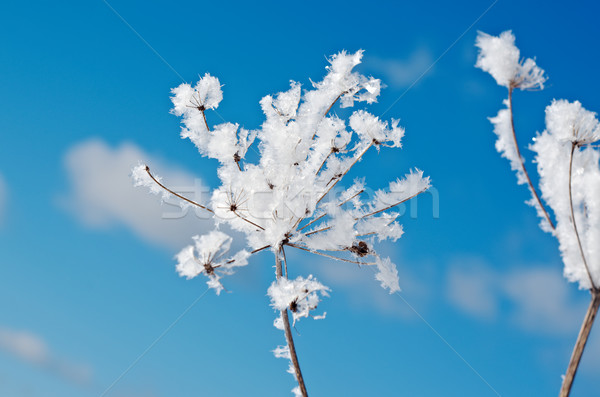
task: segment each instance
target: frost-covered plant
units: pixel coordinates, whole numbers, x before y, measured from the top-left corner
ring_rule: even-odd
[[[195,85],[183,84],[172,90],[173,114],[182,117],[182,138],[189,138],[203,156],[218,160],[221,186],[213,192],[210,204],[197,203],[170,190],[143,163],[132,170],[136,186],[146,186],[164,198],[174,195],[182,200],[182,205],[195,205],[211,214],[218,228],[223,223],[245,235],[248,248],[231,256],[227,255],[233,238],[218,230],[194,239],[194,244],[186,247],[176,256],[178,273],[188,279],[203,273],[208,279],[208,284],[218,294],[224,289],[221,278],[232,273],[235,267],[246,265],[250,255],[266,249],[273,251],[275,259],[275,280],[268,290],[272,307],[279,313],[274,325],[284,331],[287,344],[274,350],[275,356],[290,359],[290,372],[295,375],[298,385],[293,392],[298,395],[307,395],[293,341],[288,312],[292,313],[294,323],[301,318],[310,316],[329,289],[312,276],[292,278],[285,255],[286,249],[293,248],[337,260],[360,265],[371,265],[377,268],[376,279],[391,293],[399,291],[398,272],[391,260],[378,256],[373,244],[385,240],[396,241],[404,232],[397,220],[399,214],[394,208],[428,189],[431,182],[418,170],[413,170],[403,178],[390,183],[389,189],[376,191],[372,197],[366,197],[364,179],[357,179],[345,190],[334,189],[370,148],[399,148],[405,131],[396,120],[384,121],[362,109],[354,111],[347,121],[330,112],[337,102],[342,108],[352,107],[358,102],[374,103],[380,92],[380,80],[358,74],[352,70],[362,59],[362,50],[352,54],[342,52],[331,57],[324,80],[302,90],[300,83],[292,82],[288,91],[264,97],[260,103],[266,119],[259,129],[250,131],[232,123],[224,123],[209,127],[205,111],[217,108],[222,98],[220,80],[207,74]],[[258,161],[246,161],[247,152],[257,140]]]
[[[514,45],[515,38],[509,30],[496,37],[479,32],[476,43],[480,50],[476,66],[491,74],[498,84],[508,88],[508,99],[504,101],[507,108],[500,110],[496,117],[490,118],[497,136],[496,149],[510,161],[512,170],[516,170],[519,184],[527,183],[533,197],[528,203],[536,208],[541,220],[541,228],[557,238],[564,265],[564,274],[569,281],[578,283],[580,288],[589,290],[592,298],[570,361],[561,390],[560,396],[568,396],[600,302],[600,170],[599,165],[600,151],[592,144],[600,139],[600,126],[596,113],[585,110],[579,101],[554,100],[546,109],[546,130],[536,136],[529,148],[535,152],[541,197],[554,215],[554,223],[532,183],[519,150],[513,120],[512,92],[516,87],[525,90],[542,89],[547,77],[532,59],[521,60],[519,49]]]

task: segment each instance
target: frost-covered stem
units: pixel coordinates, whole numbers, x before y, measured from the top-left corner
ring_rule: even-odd
[[[510,115],[511,126],[512,134],[514,142],[517,155],[521,165],[522,170],[526,178],[529,188],[542,211],[552,230],[555,230],[555,227],[536,190],[533,185],[524,163],[523,159],[521,155],[518,143],[514,124],[513,111],[512,95],[513,93],[514,85],[511,84],[508,90],[508,107]]]
[[[426,188],[405,199],[389,206],[384,208],[367,214],[360,217],[359,219],[363,219],[370,216],[375,215],[382,212],[390,209],[405,202],[410,200],[415,197],[425,192],[428,188]]]
[[[317,221],[321,219],[327,215],[326,213],[323,214],[319,216],[320,217],[315,218],[305,225],[299,229],[297,230],[300,231],[304,229],[312,224]]]
[[[330,150],[330,151],[324,159],[320,166],[316,172],[315,175],[318,175],[320,171],[321,171],[324,166],[326,162],[329,158],[334,152],[334,150]]]
[[[355,264],[360,265],[373,265],[376,263],[367,263],[355,261],[330,255],[314,250],[304,247],[291,243],[287,243],[288,246],[309,252],[318,255],[326,257],[332,259],[336,260]]]
[[[264,231],[265,229],[261,226],[255,223],[240,215],[235,211],[232,211],[237,217],[258,228]]]
[[[574,152],[577,146],[577,143],[572,143],[572,146],[570,154],[569,167],[569,201],[572,221],[574,230],[577,240],[583,263],[587,274],[590,281],[591,289],[595,290],[596,288],[588,266],[583,248],[581,242],[576,220],[574,213],[574,208],[572,194],[572,168],[573,162]]]
[[[344,201],[339,204],[338,207],[340,207],[347,203],[364,192],[364,189],[362,189]]]
[[[210,130],[209,126],[207,122],[207,118],[206,117],[205,112],[206,111],[202,110],[201,111],[205,125],[208,132],[210,132]]]
[[[348,93],[345,91],[341,93],[340,93],[330,105],[325,112],[323,117],[326,117],[329,112],[335,104],[340,98],[343,94]]]
[[[146,166],[145,170],[152,180],[158,185],[165,190],[177,197],[181,199],[198,207],[208,211],[214,214],[214,212],[210,209],[187,198],[171,190],[162,184],[152,175],[148,166]]]
[[[249,253],[253,254],[256,253],[271,247],[270,245],[265,245],[267,246],[264,246],[260,248],[254,250]]]
[[[600,291],[596,289],[592,289],[591,292],[592,295],[590,304],[587,311],[572,354],[563,382],[560,392],[559,397],[569,397],[573,382],[584,350],[597,313],[600,305]]]
[[[308,236],[321,232],[329,230],[333,227],[332,226],[328,226],[305,234],[307,236]]]
[[[325,192],[319,199],[316,204],[318,204],[337,184],[351,169],[363,156],[373,145],[376,142],[372,141],[371,141],[369,145],[358,155],[354,161],[344,172],[344,173],[339,176],[336,180]]]
[[[364,237],[372,235],[374,235],[377,233],[375,232],[371,232],[369,233],[368,233],[356,236],[357,238]],[[395,220],[395,219],[396,218],[392,219],[393,220],[389,222],[386,226],[388,226],[392,224]]]
[[[316,218],[315,218],[310,221],[305,225],[298,229],[298,231],[300,231],[318,221],[327,215],[327,213],[324,213]],[[364,192],[364,189],[361,189],[361,190],[347,199],[337,205],[340,207],[347,203],[356,197]],[[299,222],[296,223],[299,224]],[[302,220],[301,218],[300,221]]]
[[[323,114],[323,118],[325,118],[329,112],[342,95],[343,95],[348,92],[343,92],[338,95]],[[313,141],[316,136],[317,132],[316,130],[312,137]]]
[[[288,273],[287,260],[284,248],[282,245],[281,250],[281,251],[283,259],[285,275],[285,278],[288,278]]]
[[[295,373],[298,384],[303,397],[308,397],[307,391],[304,382],[296,352],[291,329],[287,308],[281,311],[281,315],[286,339]],[[281,260],[281,255],[283,255],[283,248],[280,248],[275,256],[276,262],[276,275],[277,279],[283,278],[283,272]]]

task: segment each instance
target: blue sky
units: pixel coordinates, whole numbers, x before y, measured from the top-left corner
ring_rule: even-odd
[[[378,286],[371,271],[294,254],[290,259],[299,274],[313,273],[333,290],[322,306],[329,316],[323,321],[303,321],[298,325],[297,346],[309,390],[313,396],[532,396],[557,394],[589,295],[563,280],[556,241],[539,229],[534,210],[524,204],[528,194],[494,149],[494,136],[487,118],[496,114],[506,94],[488,75],[474,68],[476,30],[496,34],[512,28],[523,56],[534,56],[550,77],[546,91],[515,93],[516,123],[522,147],[543,127],[544,108],[553,98],[578,99],[588,110],[600,110],[597,40],[600,36],[597,5],[590,2],[523,2],[500,0],[470,29],[492,2],[370,2],[234,3],[109,1],[113,8],[156,50],[155,54],[102,0],[85,2],[45,1],[5,3],[0,18],[0,314],[0,394],[8,396],[99,396],[118,379],[105,396],[288,396],[294,380],[285,371],[288,364],[270,353],[284,338],[272,325],[274,315],[265,292],[273,277],[271,254],[261,253],[227,282],[232,293],[215,296],[200,278],[188,281],[175,275],[173,256],[194,235],[212,227],[191,213],[181,219],[163,219],[175,208],[129,185],[128,170],[142,159],[176,185],[216,187],[215,163],[201,157],[192,144],[179,138],[179,120],[170,114],[169,89],[209,71],[225,84],[219,115],[253,129],[263,121],[258,102],[262,96],[284,90],[291,78],[304,84],[322,78],[327,56],[342,50],[366,50],[361,72],[380,78],[388,85],[371,112],[400,119],[406,130],[403,149],[372,152],[355,171],[374,189],[418,166],[430,176],[439,196],[439,218],[432,194],[418,198],[417,217],[403,216],[406,235],[383,249],[399,265],[401,295],[389,295]],[[593,396],[600,387],[600,329],[594,328],[572,395]],[[406,89],[442,55],[438,62],[410,90]],[[143,357],[123,376],[124,371],[143,353]],[[215,114],[209,114],[209,122],[221,122]],[[165,334],[168,327],[196,302]]]

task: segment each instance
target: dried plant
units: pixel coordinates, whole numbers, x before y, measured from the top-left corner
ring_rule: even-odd
[[[517,142],[513,118],[513,91],[517,88],[524,90],[541,90],[546,80],[543,70],[538,67],[533,59],[521,60],[519,49],[514,45],[515,37],[509,30],[496,37],[480,32],[476,44],[480,51],[476,66],[491,74],[498,84],[508,89],[508,97],[505,101],[506,108],[499,111],[498,115],[490,119],[497,137],[496,148],[511,164],[511,168],[517,172],[518,184],[527,184],[533,196],[528,203],[536,208],[541,220],[541,228],[557,238],[564,265],[564,275],[569,281],[578,283],[580,288],[590,290],[591,302],[587,311],[564,378],[560,396],[565,397],[569,395],[587,340],[600,304],[600,152],[592,144],[600,139],[600,125],[595,113],[585,110],[579,101],[554,100],[546,109],[546,130],[536,136],[529,148],[535,152],[541,197],[537,192],[528,173]],[[554,221],[544,203],[552,210]]]
[[[222,278],[232,273],[236,267],[246,265],[251,254],[270,249],[275,256],[275,280],[268,290],[272,306],[278,313],[274,325],[285,332],[286,345],[275,350],[275,356],[290,359],[290,372],[295,375],[298,385],[293,391],[297,395],[308,396],[293,340],[289,316],[290,311],[294,323],[303,317],[311,316],[323,296],[327,296],[329,289],[312,276],[292,278],[286,258],[286,249],[297,249],[324,257],[359,265],[369,265],[377,268],[376,279],[392,293],[399,290],[397,269],[390,259],[377,255],[374,245],[383,240],[396,240],[404,233],[394,208],[428,189],[431,182],[418,170],[412,171],[403,178],[391,183],[389,189],[376,191],[372,197],[366,197],[364,179],[357,179],[345,190],[334,189],[370,149],[399,148],[404,132],[396,120],[386,122],[362,109],[354,111],[347,121],[332,113],[333,106],[352,107],[358,102],[374,103],[380,92],[380,81],[352,72],[363,56],[361,51],[353,54],[342,52],[331,57],[325,78],[303,92],[300,84],[293,81],[288,91],[263,98],[260,103],[266,119],[259,130],[248,131],[237,124],[224,123],[209,127],[206,111],[217,108],[222,98],[221,86],[218,79],[207,74],[194,86],[183,84],[172,90],[173,113],[183,118],[182,137],[191,139],[203,156],[218,160],[221,186],[213,192],[210,204],[197,203],[170,190],[143,163],[132,170],[135,184],[149,187],[153,193],[161,193],[166,197],[173,194],[189,205],[195,205],[211,213],[218,227],[222,222],[245,235],[248,249],[227,257],[232,238],[217,230],[203,236],[194,236],[194,244],[183,249],[177,256],[177,272],[191,279],[201,273],[208,277],[208,285],[219,294],[223,289]],[[257,162],[245,160],[250,147],[258,140]]]

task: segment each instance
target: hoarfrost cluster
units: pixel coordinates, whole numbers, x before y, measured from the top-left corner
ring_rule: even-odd
[[[542,69],[537,66],[535,60],[531,58],[522,59],[520,55],[520,51],[515,44],[515,37],[511,31],[506,31],[497,36],[492,36],[480,31],[476,40],[476,45],[480,50],[476,66],[489,73],[496,81],[498,85],[510,88],[519,88],[523,90],[540,89],[544,89],[544,84],[547,79]]]
[[[597,290],[600,285],[600,175],[598,146],[592,145],[600,139],[600,126],[596,113],[584,109],[579,101],[555,100],[546,108],[546,130],[537,136],[529,147],[534,152],[539,176],[540,200],[525,169],[524,161],[519,152],[513,121],[512,92],[514,88],[529,89],[542,88],[546,78],[543,72],[531,58],[521,62],[518,48],[514,44],[514,37],[509,30],[496,37],[480,33],[475,44],[480,50],[476,66],[491,74],[498,84],[509,89],[508,99],[504,101],[507,109],[501,109],[496,117],[490,118],[497,136],[496,149],[511,162],[511,168],[517,172],[519,183],[528,184],[533,196],[529,203],[536,207],[542,220],[541,227],[557,237],[565,268],[564,273],[568,280],[579,283],[580,288]],[[542,201],[553,211],[554,223]]]
[[[209,127],[206,111],[217,108],[223,96],[219,80],[207,74],[194,85],[183,84],[172,90],[173,114],[182,117],[181,137],[190,140],[203,156],[215,159],[219,162],[218,174],[221,184],[212,194],[210,204],[196,203],[179,195],[185,205],[196,205],[211,213],[218,227],[224,224],[246,235],[247,249],[230,256],[231,237],[218,230],[203,236],[193,237],[194,244],[183,249],[176,257],[178,274],[190,278],[202,274],[208,277],[208,285],[218,293],[223,290],[222,279],[237,267],[246,265],[250,254],[269,249],[274,253],[276,261],[276,279],[268,290],[273,307],[281,313],[274,324],[282,329],[286,325],[288,309],[292,314],[294,323],[300,318],[309,316],[329,290],[312,276],[292,278],[285,255],[285,249],[295,249],[354,264],[373,266],[377,269],[376,278],[390,293],[399,291],[398,273],[390,258],[380,258],[373,244],[386,240],[396,241],[403,233],[395,207],[427,190],[431,183],[421,170],[412,170],[404,177],[390,183],[389,187],[367,197],[364,179],[356,179],[347,189],[339,189],[338,184],[370,149],[399,148],[405,132],[397,120],[385,121],[363,109],[353,111],[347,120],[336,115],[333,109],[336,104],[345,109],[360,103],[370,104],[376,101],[381,89],[380,80],[362,75],[352,70],[361,62],[362,50],[352,54],[342,52],[331,57],[323,80],[306,87],[292,80],[289,90],[262,98],[260,105],[266,119],[258,130],[248,130],[235,123],[226,122]],[[141,164],[133,170],[134,183],[166,197],[173,194],[146,165]],[[259,155],[256,161],[245,160],[250,149]]]

